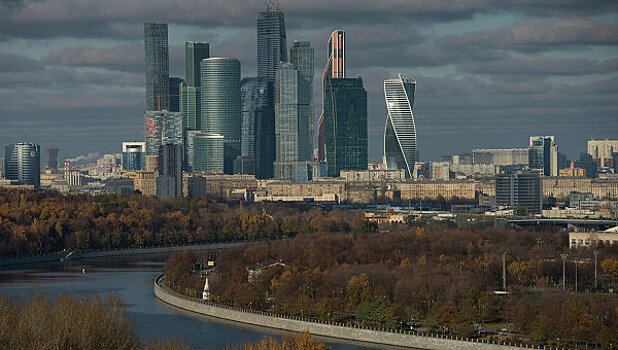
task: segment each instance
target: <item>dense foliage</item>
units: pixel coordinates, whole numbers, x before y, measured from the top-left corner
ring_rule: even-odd
[[[294,335],[287,335],[280,340],[275,338],[269,338],[267,337],[258,343],[247,343],[227,346],[224,350],[326,350],[331,348],[312,339],[308,331]]]
[[[238,306],[383,327],[397,328],[420,321],[429,331],[454,333],[469,336],[476,335],[475,324],[498,325],[536,340],[572,340],[614,343],[618,342],[618,298],[614,295],[587,293],[574,293],[575,263],[570,259],[566,265],[567,291],[562,291],[562,261],[559,254],[568,249],[565,232],[550,232],[489,228],[464,230],[440,225],[428,225],[420,227],[410,226],[397,233],[316,233],[302,234],[290,239],[258,243],[225,250],[216,258],[216,273],[210,282],[216,301]],[[599,251],[599,286],[603,288],[617,287],[618,246],[600,246]],[[578,289],[582,291],[594,287],[594,264],[592,250],[569,251],[571,256],[578,256]],[[502,287],[502,254],[508,252],[506,258],[509,295],[503,296],[493,294]],[[184,273],[184,283],[200,289],[199,276]],[[192,256],[184,254],[185,269],[190,269]]]
[[[347,214],[346,219],[336,218],[315,218],[315,213],[308,216],[291,207],[273,204],[240,207],[206,200],[179,198],[163,201],[151,197],[118,195],[63,195],[54,191],[9,190],[0,188],[0,257],[10,256],[42,254],[64,250],[105,249],[209,242],[218,241],[252,240],[290,236],[316,228],[328,231],[348,231],[351,225],[365,225],[356,214]],[[370,226],[361,229],[369,230]]]

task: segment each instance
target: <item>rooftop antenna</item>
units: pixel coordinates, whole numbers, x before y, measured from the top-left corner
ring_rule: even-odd
[[[272,11],[274,4],[273,0],[266,0],[265,3],[267,11]]]

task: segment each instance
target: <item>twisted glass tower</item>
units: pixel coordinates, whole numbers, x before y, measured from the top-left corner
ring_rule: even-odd
[[[411,178],[414,170],[414,166],[417,156],[416,133],[413,112],[414,95],[416,82],[413,78],[400,74],[394,79],[388,79],[384,81],[384,92],[388,113],[385,126],[384,137],[384,161],[387,169],[391,170],[404,169],[407,178]]]

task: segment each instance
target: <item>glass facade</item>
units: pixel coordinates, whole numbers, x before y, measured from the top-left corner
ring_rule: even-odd
[[[144,23],[145,68],[146,88],[146,102],[145,109],[149,111],[160,110],[169,110],[169,63],[168,40],[168,29],[167,24],[161,23]]]
[[[185,44],[185,81],[187,85],[197,87],[201,86],[201,61],[204,59],[209,58],[209,43],[187,41]]]
[[[368,161],[367,118],[367,94],[361,78],[327,78],[324,102],[324,119],[325,155],[329,177],[338,177],[341,170],[366,170]]]
[[[145,164],[145,154],[146,142],[122,142],[122,148],[123,156],[122,163],[123,169],[129,171],[140,170],[144,168]]]
[[[183,128],[182,130],[183,117],[182,113],[178,112],[146,111],[144,117],[145,132],[144,132],[146,147],[146,154],[157,156],[162,145],[167,144],[183,145]]]
[[[171,144],[163,144],[160,149],[158,165],[159,176],[157,178],[157,197],[162,198],[176,197],[182,195],[182,160],[183,154],[181,145]]]
[[[280,62],[287,62],[287,51],[285,24],[283,13],[277,9],[268,9],[268,11],[260,12],[257,21],[257,73],[259,77],[263,77],[270,81],[274,81],[276,72],[279,66]]]
[[[526,208],[528,213],[541,213],[542,209],[542,180],[539,173],[530,171],[516,171],[514,172],[497,175],[495,184],[496,202],[499,205],[505,205],[513,208],[517,206],[522,206]]]
[[[16,143],[5,146],[5,153],[4,164],[5,168],[4,175],[6,179],[15,180],[27,185],[33,185],[36,190],[40,189],[40,146],[35,143],[27,143]]]
[[[529,150],[529,157],[528,162],[531,169],[534,169],[546,176],[557,176],[558,170],[558,159],[557,161],[558,154],[554,136],[535,136],[530,137]]]
[[[275,159],[275,151],[276,147],[274,129],[274,111],[272,107],[274,102],[273,91],[273,84],[264,78],[256,77],[258,78],[244,78],[241,83],[241,97],[242,131],[241,153],[243,165],[248,164],[250,166],[242,166],[242,173],[255,173],[256,177],[261,178],[268,178],[272,177],[272,165]]]
[[[202,61],[202,76],[201,103],[203,124],[201,128],[204,132],[219,134],[224,137],[224,173],[233,174],[233,160],[240,155],[241,148],[242,126],[240,88],[240,63],[237,59],[223,58],[210,58]]]
[[[169,77],[169,111],[176,112],[180,112],[180,85],[183,81],[183,79],[176,77]]]
[[[281,63],[276,75],[275,118],[276,160],[274,164],[274,178],[295,180],[295,162],[311,161],[313,156],[312,135],[310,128],[312,115],[312,94],[310,82],[290,63]]]
[[[415,80],[399,73],[398,78],[392,79],[388,79],[384,81],[384,91],[387,109],[388,113],[386,121],[384,136],[384,159],[387,170],[404,169],[407,178],[411,178],[417,157],[416,133],[413,113],[414,95],[416,84]]]
[[[188,152],[190,165],[188,167],[191,172],[199,172],[203,171],[210,172],[218,172],[223,173],[224,169],[224,138],[222,135],[210,133],[206,133],[199,131],[188,131]]]

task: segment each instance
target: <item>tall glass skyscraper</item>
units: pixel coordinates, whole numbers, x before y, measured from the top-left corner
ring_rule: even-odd
[[[326,82],[327,78],[345,78],[345,33],[341,30],[337,30],[332,32],[329,38],[327,48],[327,63],[323,72],[322,79],[322,88],[323,98],[322,105],[323,109],[318,121],[318,160],[323,163],[326,159],[326,152],[324,128],[324,111],[326,92]]]
[[[555,143],[555,136],[534,136],[529,138],[529,164],[530,168],[539,171],[542,175],[549,176],[558,176],[558,147]]]
[[[301,72],[295,69],[292,63],[281,63],[276,75],[275,122],[276,152],[276,160],[274,164],[274,178],[296,180],[295,168],[298,162],[307,162],[312,160],[313,151],[310,126],[312,114],[310,82],[306,79]]]
[[[161,23],[144,23],[145,68],[146,78],[146,104],[145,109],[149,111],[162,110],[169,110],[169,64],[168,41],[168,29],[167,24]]]
[[[183,145],[182,118],[182,113],[178,112],[152,111],[146,111],[144,115],[144,134],[146,146],[146,155],[158,156],[160,147],[163,145],[168,144]]]
[[[184,79],[177,77],[169,77],[169,111],[176,112],[180,112],[180,86]]]
[[[384,161],[387,169],[392,170],[401,169],[405,170],[406,178],[412,178],[414,167],[417,157],[416,133],[413,112],[414,95],[416,84],[414,79],[404,75],[400,74],[394,79],[388,79],[384,81],[384,92],[388,114],[386,120],[384,135]]]
[[[327,78],[324,102],[324,112],[323,125],[325,141],[327,170],[329,177],[338,177],[341,170],[366,170],[368,158],[367,121],[367,94],[361,78]]]
[[[52,169],[58,169],[59,159],[59,149],[54,147],[51,147],[47,148],[48,159],[47,164],[47,168]]]
[[[241,156],[244,162],[248,163],[248,168],[253,169],[257,178],[268,178],[272,177],[272,165],[275,159],[275,149],[276,147],[274,129],[273,87],[273,83],[264,78],[256,77],[251,78],[244,78],[241,82],[241,102],[242,124]]]
[[[185,44],[185,79],[180,88],[180,110],[183,114],[184,118],[183,126],[185,130],[200,130],[202,122],[201,117],[201,95],[200,91],[201,83],[201,61],[209,57],[209,43],[187,41]]]
[[[21,143],[16,143],[5,146],[5,178],[11,180],[16,180],[27,185],[33,185],[36,190],[40,189],[40,146],[35,143],[29,143],[23,142]]]
[[[201,98],[202,118],[205,124],[201,128],[204,132],[219,134],[224,137],[224,173],[233,174],[233,163],[235,158],[240,155],[241,147],[242,124],[240,96],[240,63],[237,59],[225,58],[209,58],[202,61],[201,65],[202,79]]]
[[[209,58],[209,43],[187,41],[185,44],[185,84],[197,87],[201,86],[201,61],[204,59]]]
[[[199,172],[203,171],[210,172],[218,172],[222,173],[224,170],[224,138],[222,135],[210,133],[206,133],[201,131],[188,131],[188,138],[187,142],[188,146],[188,158],[190,163],[187,168],[192,172]]]
[[[280,62],[287,62],[287,50],[284,14],[277,8],[273,9],[270,3],[266,11],[260,12],[257,21],[257,72],[259,77],[264,77],[269,81],[274,81],[276,72]]]

